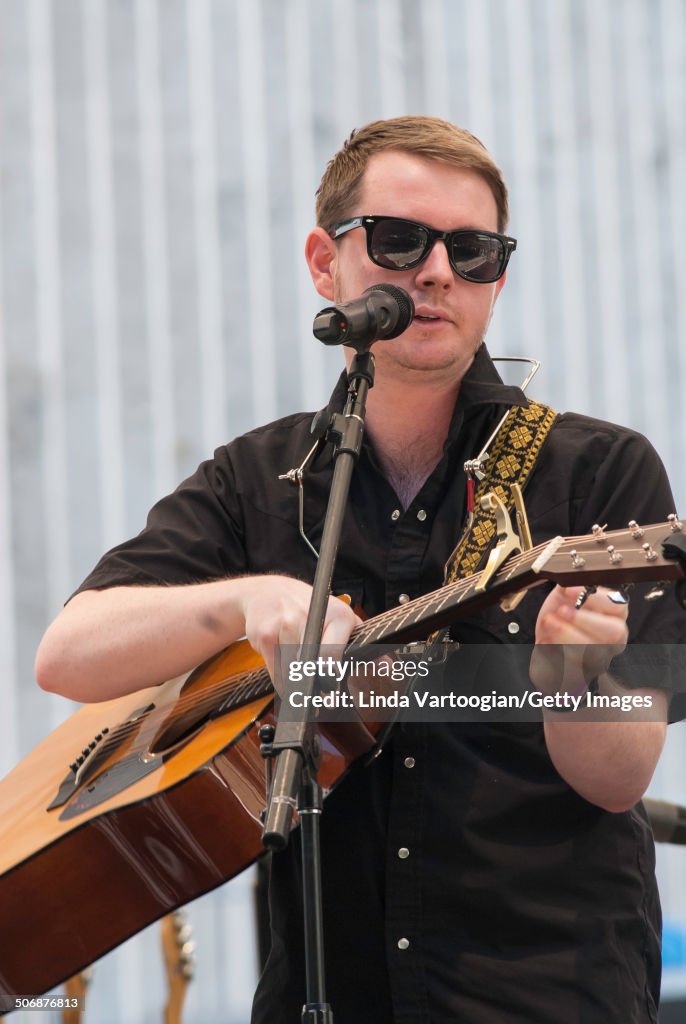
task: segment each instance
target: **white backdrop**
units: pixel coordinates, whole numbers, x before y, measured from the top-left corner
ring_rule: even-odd
[[[665,458],[682,511],[686,510],[685,382],[686,291],[681,281],[686,223],[686,2],[680,0],[272,0],[0,0],[0,769],[5,772],[72,709],[33,685],[33,654],[44,627],[103,550],[141,528],[147,509],[224,439],[297,407],[320,407],[337,375],[338,356],[316,346],[310,321],[319,304],[305,271],[301,245],[312,221],[314,191],[325,162],[352,128],[377,117],[420,112],[449,117],[474,131],[495,154],[512,188],[512,232],[520,241],[491,331],[492,353],[537,355],[545,364],[531,392],[561,410],[571,408],[628,424],[647,434]],[[255,975],[247,877],[190,908],[198,939],[198,977],[188,1003],[188,1023],[245,1022]],[[156,936],[148,931],[99,964],[91,998],[90,1021],[135,1024],[157,1020],[164,990]],[[685,851],[660,850],[660,873],[673,950],[686,935]],[[677,725],[656,778],[654,793],[686,803],[684,741]],[[686,987],[678,971],[666,970],[666,992]]]

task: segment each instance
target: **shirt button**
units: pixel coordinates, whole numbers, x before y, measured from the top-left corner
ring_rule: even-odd
[[[409,595],[405,593],[401,593],[398,598],[399,604],[404,604],[410,601],[410,599]]]
[[[404,937],[399,939],[397,945],[399,950],[406,950],[409,948],[410,944],[409,940]]]
[[[426,520],[427,516],[427,512],[423,509],[420,509],[417,513],[417,519],[422,522]]]
[[[513,635],[517,634],[519,632],[520,628],[519,624],[515,621],[511,621],[508,625],[508,632]]]
[[[398,850],[398,857],[403,860],[409,858],[410,852],[408,848],[403,847]]]
[[[392,522],[393,521],[397,521],[400,517],[401,513],[399,509],[394,509],[391,515]]]
[[[404,761],[404,766],[407,768],[413,768],[416,763],[415,758],[411,756],[407,756]]]

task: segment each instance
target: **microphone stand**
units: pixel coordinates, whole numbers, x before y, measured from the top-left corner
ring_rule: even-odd
[[[317,779],[320,756],[320,739],[309,700],[304,699],[305,709],[297,722],[288,721],[280,714],[272,742],[265,744],[265,756],[274,758],[263,836],[264,845],[275,851],[283,850],[287,844],[296,804],[300,820],[306,972],[306,999],[301,1018],[303,1024],[333,1024],[333,1011],[326,1001],[325,986],[320,843],[320,818],[322,811],[322,791]],[[354,465],[361,450],[367,394],[374,382],[374,358],[369,349],[372,340],[355,344],[356,352],[348,376],[348,392],[344,412],[332,417],[327,434],[335,443],[335,465],[309,611],[298,658],[316,663],[319,655],[327,605]],[[302,689],[306,696],[315,694],[320,689],[320,677],[303,680]]]

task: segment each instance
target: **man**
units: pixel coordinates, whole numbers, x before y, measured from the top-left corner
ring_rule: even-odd
[[[471,1024],[655,1021],[659,990],[659,913],[649,826],[633,808],[647,787],[664,742],[668,693],[658,688],[637,691],[653,699],[652,721],[575,721],[576,715],[549,713],[543,723],[407,723],[396,729],[382,755],[343,782],[327,800],[322,828],[328,993],[337,1021],[346,1024],[467,1021]],[[443,567],[461,532],[465,510],[464,462],[477,454],[508,406],[527,404],[520,390],[502,385],[482,344],[514,245],[503,236],[508,216],[506,187],[490,155],[469,133],[437,119],[415,117],[373,123],[352,136],[328,166],[318,193],[317,226],[307,238],[306,255],[316,290],[329,301],[346,302],[376,283],[390,281],[411,293],[417,314],[404,335],[374,347],[377,380],[369,397],[366,441],[356,469],[335,578],[335,592],[347,591],[372,614],[441,585]],[[310,445],[310,413],[296,415],[237,439],[153,509],[144,533],[105,556],[47,632],[36,659],[40,685],[80,700],[104,699],[177,676],[244,634],[272,668],[277,646],[299,642],[307,611],[315,558],[298,534],[298,494],[278,475],[301,463]],[[659,521],[674,509],[664,471],[646,441],[630,431],[567,413],[556,421],[534,470],[526,497],[535,541],[588,531],[593,524]],[[578,587],[534,592],[509,616],[496,608],[480,612],[454,634],[463,641],[605,645],[617,651],[628,641],[676,643],[682,628],[676,606],[633,601],[630,612],[598,590],[577,610]],[[298,1021],[304,994],[298,843],[275,858],[272,883],[272,950],[255,999],[254,1022]],[[305,474],[305,526],[314,545],[318,542],[332,471],[331,449],[318,452]],[[350,608],[331,598],[322,642],[343,643],[358,620]],[[578,693],[588,685],[580,666],[552,683],[542,659],[532,667],[533,681],[551,691]],[[597,673],[600,692],[613,689],[606,658]],[[344,391],[340,381],[329,408],[341,409]]]

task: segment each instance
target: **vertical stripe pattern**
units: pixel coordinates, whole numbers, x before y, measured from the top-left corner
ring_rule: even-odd
[[[227,438],[300,406],[320,408],[337,376],[340,354],[319,347],[310,334],[311,317],[320,306],[301,255],[313,217],[314,195],[324,163],[354,127],[379,117],[418,112],[449,117],[471,129],[490,148],[511,186],[511,231],[520,241],[489,333],[492,353],[539,356],[545,365],[531,388],[534,398],[627,424],[647,434],[666,461],[682,513],[686,514],[686,295],[681,281],[686,220],[686,9],[683,0],[421,0],[59,0],[0,0],[0,545],[1,767],[5,772],[71,709],[32,686],[32,656],[45,625],[104,549],[141,528],[146,509]],[[191,987],[185,1020],[207,1024],[246,1021],[256,969],[252,944],[249,876],[198,902],[190,912],[197,929],[198,983]],[[156,1020],[165,994],[154,927],[99,965],[90,998],[92,1018],[107,1024]],[[686,804],[683,739],[675,729],[656,776],[655,793]],[[686,915],[676,851],[659,850],[666,911]]]

